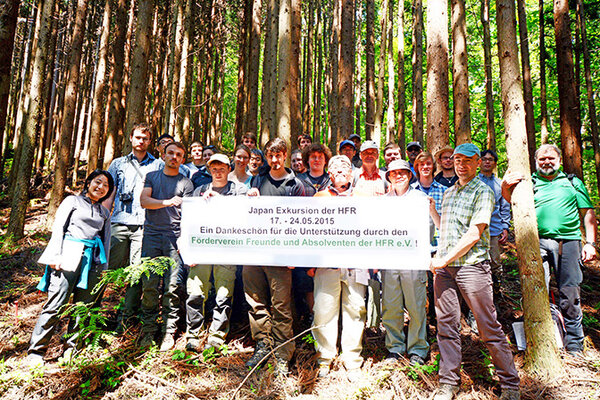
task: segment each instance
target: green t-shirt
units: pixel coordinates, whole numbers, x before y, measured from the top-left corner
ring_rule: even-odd
[[[579,209],[593,208],[589,195],[582,181],[575,176],[571,181],[566,174],[561,172],[551,181],[535,172],[533,176],[534,188],[534,197],[539,233],[540,237],[569,240],[581,240]]]

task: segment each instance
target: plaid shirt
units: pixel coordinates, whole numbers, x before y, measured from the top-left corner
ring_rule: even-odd
[[[440,183],[434,180],[431,185],[428,193],[425,191],[419,181],[412,184],[413,188],[414,188],[424,193],[428,196],[433,198],[435,202],[435,207],[437,212],[441,215],[443,195],[448,188]],[[436,252],[439,239],[439,230],[435,227],[435,233],[433,238],[431,241],[431,251],[432,253]]]
[[[459,182],[447,189],[443,198],[441,216],[440,243],[438,249],[438,255],[443,258],[459,241],[463,237],[470,227],[479,224],[487,224],[482,234],[480,240],[476,242],[466,254],[448,265],[452,267],[459,267],[465,265],[472,265],[489,259],[490,236],[488,227],[494,207],[494,193],[489,187],[476,177],[462,187]]]

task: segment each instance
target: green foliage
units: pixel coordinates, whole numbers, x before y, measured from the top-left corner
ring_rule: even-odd
[[[495,368],[490,355],[485,350],[481,350],[481,351],[483,358],[482,362],[485,367],[486,367],[487,373],[485,377],[484,378],[489,381],[492,381],[495,372]]]
[[[127,285],[134,285],[139,282],[144,274],[148,279],[151,273],[162,276],[167,269],[176,267],[176,262],[171,258],[162,256],[153,258],[147,257],[143,257],[138,264],[132,264],[125,268],[121,268],[114,270],[110,270],[105,273],[100,281],[93,290],[91,294],[95,294],[108,284],[113,284],[118,287],[123,287]]]
[[[439,372],[439,363],[440,357],[439,353],[433,363],[434,364],[415,365],[413,366],[409,365],[403,369],[408,377],[417,382],[420,378],[420,374],[430,375]]]
[[[594,328],[596,329],[600,328],[600,321],[594,316],[589,313],[585,312],[583,313],[583,317],[582,324],[587,328]]]
[[[313,336],[312,333],[309,333],[303,337],[302,340],[307,343],[313,345],[317,342],[316,341]]]
[[[84,344],[88,346],[98,347],[101,339],[106,335],[110,335],[112,333],[103,329],[106,325],[106,317],[100,312],[101,308],[93,306],[94,304],[87,304],[82,302],[78,302],[73,304],[67,304],[61,308],[61,318],[69,317],[75,319],[76,323],[75,332],[66,335],[67,339],[74,336],[77,338],[77,348]]]
[[[204,362],[208,363],[212,361],[218,357],[225,356],[227,356],[229,353],[227,345],[224,344],[217,348],[215,347],[210,347],[203,350],[202,354]]]

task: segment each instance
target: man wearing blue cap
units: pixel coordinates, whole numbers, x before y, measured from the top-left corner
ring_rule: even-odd
[[[433,400],[451,400],[458,391],[460,382],[461,352],[459,292],[473,313],[478,326],[481,337],[489,351],[499,379],[502,390],[501,400],[520,400],[519,377],[515,367],[512,353],[497,317],[493,301],[492,280],[489,251],[490,243],[489,226],[495,200],[493,191],[477,177],[477,170],[481,163],[480,151],[474,144],[466,143],[456,147],[453,154],[455,170],[459,180],[445,192],[442,204],[440,239],[437,255],[431,262],[431,269],[434,274],[434,294],[438,328],[437,338],[441,356],[439,369],[440,387]]]

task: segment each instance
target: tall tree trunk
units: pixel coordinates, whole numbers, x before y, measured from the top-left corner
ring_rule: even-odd
[[[148,60],[150,56],[150,36],[155,5],[154,0],[140,0],[138,9],[137,26],[135,37],[135,41],[132,52],[131,59],[130,86],[127,98],[127,114],[125,127],[125,132],[129,135],[135,125],[142,122],[146,122],[147,118],[144,114],[145,103],[145,99],[148,92],[147,84],[148,68]]]
[[[4,27],[0,31],[0,163],[2,163],[6,156],[3,151],[2,145],[4,141],[5,128],[7,117],[9,94],[10,96],[11,70],[13,51],[19,6],[20,0],[0,0],[0,26]]]
[[[427,143],[429,151],[434,155],[439,150],[449,144],[449,99],[448,76],[448,17],[447,13],[448,7],[447,0],[432,0],[428,5],[427,32]]]
[[[223,1],[213,1],[207,9],[207,12],[210,17],[208,26],[206,27],[207,31],[206,49],[205,52],[206,56],[204,60],[205,65],[204,70],[203,85],[204,95],[203,93],[204,103],[202,122],[204,138],[205,143],[210,143],[210,112],[212,104],[212,98],[211,91],[212,87],[210,83],[213,75],[214,61],[214,57],[215,25],[212,21],[216,20],[222,14],[224,6]],[[240,88],[239,75],[238,77],[238,89],[242,91],[242,100],[240,100],[240,94],[238,91],[238,106],[247,104],[243,101],[244,90]],[[242,137],[238,137],[238,114],[236,111],[236,127],[234,128],[237,144]],[[239,60],[240,68],[247,63],[241,59]],[[242,117],[240,120],[243,125],[244,120]],[[239,126],[240,130],[244,126]]]
[[[290,92],[291,130],[291,143],[297,143],[297,139],[301,132],[302,127],[301,118],[300,93],[300,58],[301,46],[300,48],[302,19],[301,13],[302,9],[301,4],[301,0],[291,0],[291,48],[290,57],[291,55],[290,65],[289,88]],[[288,155],[289,158],[291,150]]]
[[[393,142],[396,128],[395,125],[395,111],[394,98],[395,80],[394,71],[393,26],[393,21],[394,17],[393,10],[393,3],[391,0],[388,6],[389,21],[387,29],[387,49],[386,53],[387,57],[387,70],[388,74],[387,101],[386,130],[386,142]]]
[[[245,131],[254,133],[256,136],[258,132],[258,105],[259,83],[260,56],[261,36],[261,0],[251,0],[251,11],[248,29],[248,55],[247,86],[248,94],[246,97],[246,114]]]
[[[339,136],[334,140],[329,143],[330,150],[335,154],[337,149],[337,144],[342,135],[350,135],[354,130],[354,107],[353,72],[355,51],[354,34],[354,19],[355,11],[354,0],[341,0],[341,27],[339,69]]]
[[[248,55],[249,33],[250,21],[252,17],[252,0],[243,0],[243,8],[240,27],[240,36],[238,40],[239,48],[237,92],[236,114],[234,131],[235,133],[235,144],[241,143],[241,138],[246,130],[246,123],[247,107],[248,103],[247,99],[248,91]]]
[[[483,29],[483,39],[485,71],[486,99],[487,145],[488,149],[496,151],[496,137],[494,117],[494,106],[492,72],[491,38],[490,31],[490,4],[489,0],[481,0],[481,12],[480,16]]]
[[[422,0],[413,0],[413,22],[412,41],[413,45],[412,60],[412,101],[411,118],[413,130],[412,141],[418,141],[423,144],[424,135],[423,100],[423,11]],[[402,152],[406,151],[403,147]]]
[[[100,43],[94,90],[91,121],[91,129],[88,162],[88,174],[97,168],[98,164],[98,154],[100,145],[100,141],[104,136],[103,128],[104,124],[103,118],[105,113],[104,112],[106,84],[106,68],[108,52],[109,38],[111,24],[112,4],[112,0],[106,0],[105,4]]]
[[[530,61],[529,56],[529,46],[527,24],[527,19],[525,5],[525,0],[517,0],[518,20],[521,59],[523,82],[523,92],[525,104],[526,127],[527,131],[529,157],[530,161],[530,169],[535,170],[535,158],[534,156],[536,148],[535,121],[532,86]]]
[[[554,326],[549,310],[549,303],[540,253],[532,186],[529,165],[523,95],[521,89],[516,33],[515,7],[514,0],[496,0],[497,13],[498,47],[502,93],[503,110],[509,168],[512,172],[520,172],[527,178],[516,186],[512,196],[512,210],[514,219],[517,254],[519,265],[523,298],[524,324],[527,341],[527,365],[530,370],[539,371],[555,376],[560,373],[560,363],[554,335]]]
[[[153,105],[151,113],[152,119],[151,124],[156,137],[160,136],[163,132],[163,124],[165,116],[165,92],[166,88],[164,84],[166,79],[167,72],[165,63],[161,62],[168,52],[167,45],[169,26],[168,22],[169,16],[169,7],[165,4],[158,3],[156,8],[155,21],[155,26],[152,31],[156,31],[153,55],[155,61],[152,94],[153,92]],[[202,48],[201,43],[198,48]]]
[[[114,37],[111,50],[112,56],[112,67],[109,80],[110,82],[110,98],[108,104],[107,122],[106,127],[107,136],[103,160],[103,168],[107,169],[115,156],[118,141],[120,142],[119,135],[119,131],[123,132],[122,123],[124,116],[124,111],[122,106],[121,91],[121,82],[123,75],[125,52],[125,43],[127,31],[127,12],[129,0],[117,0],[115,16]]]
[[[366,68],[366,101],[365,124],[365,129],[366,139],[370,140],[372,138],[375,121],[375,55],[374,32],[374,23],[375,17],[374,4],[375,0],[366,0]]]
[[[36,136],[39,131],[39,124],[41,116],[44,81],[52,13],[54,6],[54,0],[40,0],[36,3],[39,9],[36,27],[37,44],[31,71],[31,80],[29,92],[30,98],[23,126],[23,132],[21,136],[21,156],[18,164],[12,166],[17,172],[11,205],[11,210],[6,234],[7,238],[6,244],[11,242],[10,238],[15,239],[22,237],[28,202],[28,193],[33,163]]]
[[[362,76],[362,60],[364,49],[362,42],[363,10],[363,0],[356,0],[355,25],[355,29],[354,29],[356,49],[355,66],[355,74],[354,91],[355,89],[354,98],[355,128],[355,134],[361,136],[362,124],[361,110],[363,81]]]
[[[169,61],[169,79],[167,92],[170,99],[169,104],[167,117],[169,122],[165,124],[166,131],[173,136],[179,134],[176,130],[177,123],[181,115],[181,99],[178,98],[180,77],[182,58],[182,40],[184,33],[184,8],[186,0],[176,0],[173,4],[175,23],[174,39]],[[179,140],[179,136],[175,139]]]
[[[580,125],[580,107],[576,92],[576,85],[574,77],[572,46],[568,0],[554,0],[554,13],[557,62],[557,73],[561,129],[561,144],[563,156],[563,166],[566,173],[573,173],[583,180],[583,174],[581,152]]]
[[[580,27],[581,39],[584,64],[584,72],[589,112],[591,136],[594,152],[594,159],[595,165],[597,186],[600,188],[600,154],[599,131],[595,103],[595,99],[592,79],[590,58],[584,9],[582,0],[577,0],[577,11],[578,23]]]
[[[314,4],[315,0],[308,0],[308,33],[305,39],[305,43],[303,55],[304,61],[305,59],[304,65],[302,104],[302,130],[303,134],[311,135],[311,122],[313,109],[312,96],[313,78],[314,70],[313,66],[314,52]]]
[[[330,149],[335,147],[339,133],[340,104],[339,91],[339,73],[341,25],[341,6],[342,0],[333,0],[333,15],[331,31],[330,52],[329,56],[330,62],[330,72],[329,101],[329,140],[328,142]]]
[[[275,121],[275,117],[277,89],[276,81],[277,73],[277,54],[279,7],[279,0],[267,0],[267,15],[265,23],[265,42],[263,58],[262,92],[261,101],[261,144],[265,145],[269,139],[275,137],[276,128]]]
[[[471,140],[470,106],[469,93],[468,70],[467,37],[467,31],[465,5],[465,0],[452,0],[452,36],[453,44],[452,48],[453,68],[453,94],[454,124],[456,145],[472,141]]]
[[[54,173],[54,180],[51,193],[48,210],[47,227],[51,227],[54,220],[55,213],[63,199],[64,194],[67,183],[68,168],[71,164],[70,152],[71,148],[77,102],[77,96],[79,89],[80,64],[82,53],[82,47],[84,36],[84,31],[88,5],[88,0],[78,0],[76,10],[74,27],[70,49],[68,68],[68,76],[65,91],[64,108],[56,161],[56,167]]]
[[[291,123],[292,115],[292,92],[291,85],[292,41],[292,27],[293,19],[292,14],[293,0],[281,0],[279,10],[279,37],[278,50],[279,56],[278,73],[277,119],[278,125],[277,132],[277,136],[285,140],[289,149],[291,145],[292,131]]]
[[[315,98],[314,102],[315,106],[313,125],[313,141],[321,143],[321,115],[323,72],[323,24],[322,17],[323,11],[321,8],[321,0],[317,0],[317,34],[316,38],[317,44],[317,61],[316,78],[314,94]]]
[[[194,0],[185,0],[184,16],[183,25],[179,79],[179,86],[177,92],[177,101],[179,109],[176,114],[178,117],[175,123],[174,137],[178,140],[189,143],[186,139],[189,132],[190,111],[191,77],[190,73],[192,68],[191,66],[192,56],[190,56],[191,52],[193,14],[192,13]],[[188,128],[184,130],[184,124]]]
[[[404,17],[405,13],[404,0],[398,1],[397,20],[397,34],[398,50],[397,61],[398,69],[397,76],[398,74],[397,97],[398,101],[397,120],[398,125],[397,132],[397,142],[400,147],[402,156],[405,157],[406,133],[405,117],[406,111],[405,75],[405,71],[404,67],[405,57],[404,30]]]
[[[389,5],[389,0],[383,0],[381,8],[381,35],[378,68],[378,75],[376,101],[376,105],[372,138],[376,143],[380,144],[381,140],[384,99],[383,99],[385,72],[385,64],[387,48],[387,44],[389,19],[389,13],[388,9]]]
[[[542,144],[546,144],[548,141],[548,122],[547,111],[546,88],[546,84],[545,61],[546,57],[545,42],[545,29],[544,6],[544,0],[539,0],[539,31],[540,75],[540,120],[541,140]]]
[[[224,10],[219,6],[215,25],[216,27],[215,37],[216,35],[215,62],[214,69],[216,73],[213,80],[213,90],[212,88],[213,97],[211,100],[211,118],[210,131],[211,143],[221,143],[222,139],[221,131],[222,117],[223,112],[222,107],[224,86],[225,44],[223,16]]]

